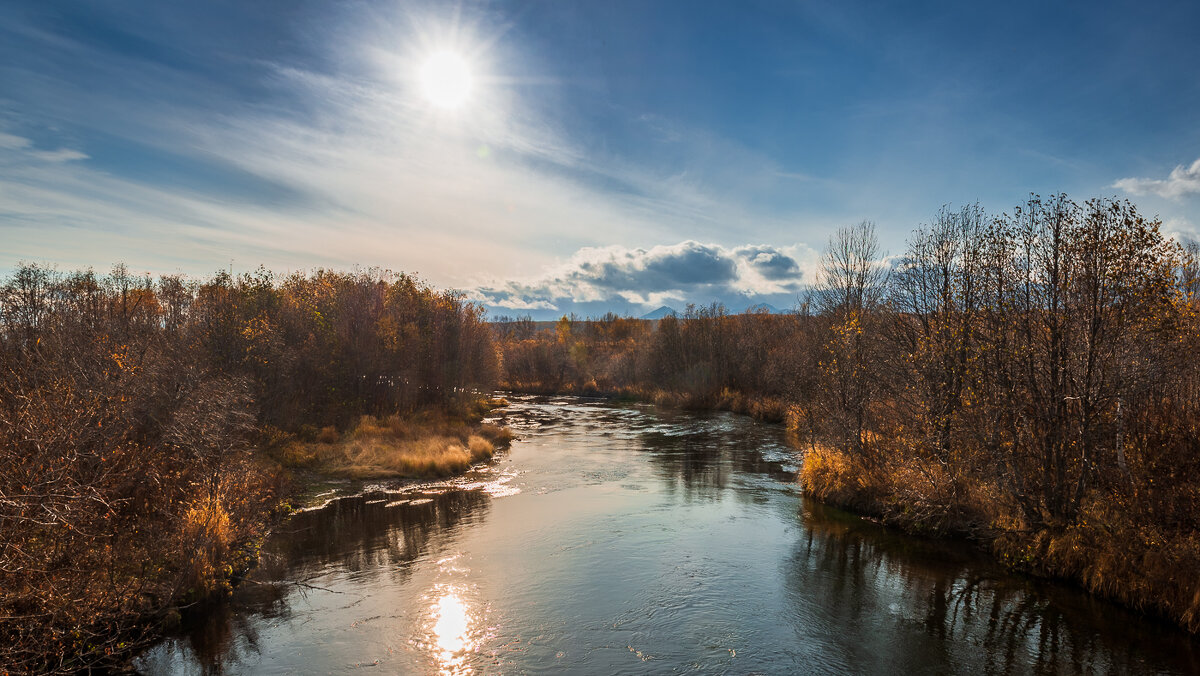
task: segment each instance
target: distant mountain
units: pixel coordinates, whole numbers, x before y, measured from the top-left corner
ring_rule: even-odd
[[[752,305],[746,308],[745,313],[760,313],[765,312],[771,314],[782,314],[784,311],[766,302]]]
[[[677,311],[669,306],[661,306],[655,310],[640,317],[640,319],[647,320],[656,320],[661,319],[667,316],[677,316]]]

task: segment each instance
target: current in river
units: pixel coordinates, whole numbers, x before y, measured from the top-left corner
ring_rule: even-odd
[[[146,674],[673,674],[1053,674],[1200,673],[1200,642],[1164,623],[1136,615],[1068,586],[1012,575],[965,544],[905,536],[802,497],[796,478],[802,456],[780,427],[730,413],[683,412],[579,398],[510,396],[511,406],[498,412],[519,438],[490,463],[452,481],[371,490],[296,514],[280,525],[263,546],[262,561],[229,601],[188,622],[185,629],[140,657],[136,666]]]

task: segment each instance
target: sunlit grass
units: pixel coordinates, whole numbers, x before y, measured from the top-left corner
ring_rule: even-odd
[[[190,568],[184,582],[190,585],[194,596],[203,597],[217,585],[225,581],[225,576],[218,569],[225,561],[234,539],[234,528],[227,510],[219,496],[210,495],[196,499],[183,515],[181,539],[184,546],[190,554],[189,562]]]
[[[351,429],[342,434],[332,427],[323,428],[314,441],[293,440],[282,447],[280,461],[286,466],[310,469],[332,476],[359,479],[413,477],[439,477],[463,472],[473,464],[490,459],[498,447],[503,448],[511,442],[512,436],[508,429],[492,424],[477,424],[441,413],[428,411],[412,417],[393,415],[382,418],[362,416]]]

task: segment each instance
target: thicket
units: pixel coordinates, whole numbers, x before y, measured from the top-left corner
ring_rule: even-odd
[[[811,376],[810,363],[817,355],[804,352],[803,336],[815,329],[809,317],[765,313],[728,314],[722,305],[689,306],[682,316],[651,320],[624,318],[611,314],[593,321],[564,317],[547,330],[527,319],[503,319],[492,324],[503,354],[502,387],[517,391],[634,397],[686,408],[729,408],[781,422],[794,393]]]
[[[496,351],[480,309],[453,293],[432,290],[410,276],[379,272],[319,272],[278,277],[264,270],[235,277],[223,272],[200,282],[177,276],[134,276],[122,265],[103,277],[87,271],[65,274],[37,265],[22,265],[0,285],[0,672],[72,672],[110,664],[178,615],[177,608],[225,590],[233,573],[247,565],[282,488],[279,468],[254,447],[284,437],[311,438],[320,428],[345,429],[362,417],[459,407],[470,389],[492,385],[498,366]]]
[[[1060,194],[1046,199],[1035,197],[1006,214],[991,215],[976,207],[942,211],[912,234],[903,256],[884,257],[870,223],[844,228],[830,240],[817,284],[791,315],[726,314],[721,307],[690,308],[682,318],[649,322],[611,317],[592,322],[560,321],[553,331],[537,331],[530,321],[511,321],[499,326],[508,386],[523,389],[629,394],[688,405],[727,407],[789,422],[807,450],[802,477],[808,492],[827,501],[864,511],[911,530],[977,537],[1012,566],[1076,580],[1094,592],[1170,617],[1192,631],[1200,630],[1200,401],[1200,269],[1197,249],[1163,237],[1158,220],[1145,218],[1129,202],[1101,199],[1079,205]]]

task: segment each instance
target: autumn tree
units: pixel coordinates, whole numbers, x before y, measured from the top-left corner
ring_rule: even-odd
[[[920,446],[947,466],[955,452],[961,451],[961,435],[955,434],[962,424],[961,409],[970,395],[976,373],[978,315],[981,301],[980,254],[987,218],[979,205],[970,205],[957,210],[942,208],[930,224],[918,228],[909,239],[908,249],[892,279],[891,301],[896,313],[886,332],[899,352],[895,365],[912,369],[900,375],[905,385],[894,392],[904,416],[916,424],[921,433]]]
[[[876,376],[880,345],[878,319],[883,310],[888,278],[888,271],[883,265],[874,225],[868,221],[856,225],[840,228],[831,238],[821,264],[821,278],[812,295],[814,308],[827,318],[829,328],[821,364],[824,380],[818,400],[839,447],[860,457],[868,451],[868,436],[871,431],[871,407],[877,402],[882,385]]]

